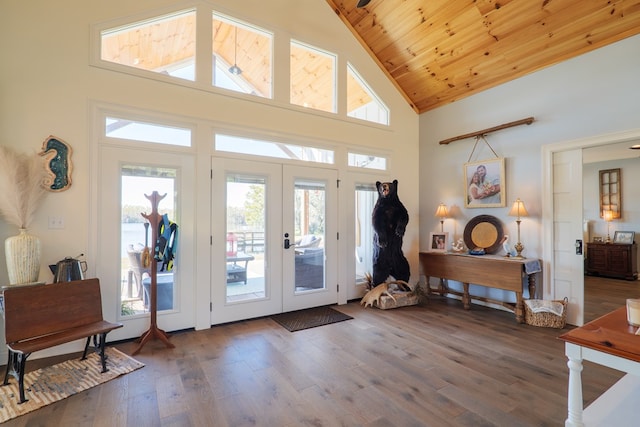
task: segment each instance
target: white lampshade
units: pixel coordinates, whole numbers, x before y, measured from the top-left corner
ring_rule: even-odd
[[[448,216],[448,212],[447,208],[445,204],[441,203],[438,207],[435,213],[435,215],[436,217],[444,219],[445,218]]]
[[[508,214],[510,216],[514,216],[519,218],[521,217],[525,217],[529,216],[529,215],[526,209],[523,201],[522,201],[518,198],[514,203],[511,209]]]

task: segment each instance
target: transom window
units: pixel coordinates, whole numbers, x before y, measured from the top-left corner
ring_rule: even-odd
[[[220,134],[215,134],[215,150],[240,154],[245,154],[284,159],[330,164],[334,164],[334,151],[314,147],[298,145],[273,141],[260,140]]]
[[[155,123],[138,121],[114,117],[105,117],[105,136],[112,138],[116,138],[155,143],[159,144],[174,145],[186,147],[191,146],[191,129],[165,125]]]
[[[360,168],[383,170],[387,170],[387,160],[385,157],[381,157],[372,155],[349,152],[348,155],[348,166]]]

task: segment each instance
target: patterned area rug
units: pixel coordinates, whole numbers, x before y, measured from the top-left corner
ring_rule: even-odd
[[[352,317],[333,309],[328,306],[322,306],[308,309],[295,311],[271,316],[271,318],[291,332],[330,324],[352,319]]]
[[[6,386],[0,386],[0,423],[30,412],[75,394],[111,380],[117,377],[141,368],[145,365],[114,348],[109,347],[105,350],[107,357],[107,367],[109,371],[101,373],[100,356],[96,353],[92,353],[82,362],[77,358],[27,373],[24,378],[26,403],[19,404],[19,389],[16,378],[10,377],[10,384]]]

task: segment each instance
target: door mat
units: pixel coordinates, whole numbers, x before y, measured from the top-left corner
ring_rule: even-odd
[[[308,309],[279,314],[270,317],[278,323],[291,332],[307,329],[344,321],[354,318],[327,306],[322,306]]]
[[[0,387],[0,423],[7,421],[68,397],[75,394],[111,380],[115,378],[143,367],[145,365],[114,348],[108,346],[105,350],[108,372],[101,373],[102,368],[99,355],[93,352],[83,361],[77,358],[30,372],[25,374],[24,378],[26,402],[19,404],[19,387],[16,379],[11,377],[8,385]]]

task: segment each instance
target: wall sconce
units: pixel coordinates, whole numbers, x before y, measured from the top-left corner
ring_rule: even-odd
[[[525,203],[518,198],[514,203],[511,209],[508,214],[509,216],[513,216],[517,217],[516,224],[517,222],[517,235],[518,241],[514,247],[518,254],[514,258],[518,259],[522,259],[526,258],[522,256],[521,253],[523,251],[524,247],[520,241],[520,229],[521,217],[525,217],[529,216],[524,204]]]
[[[607,223],[607,232],[606,243],[610,243],[610,224],[613,218],[613,214],[614,214],[612,210],[604,210],[603,213],[603,217],[604,219]]]
[[[448,212],[447,208],[445,204],[441,203],[438,207],[435,213],[436,217],[440,218],[441,228],[441,232],[444,232],[443,227],[444,219],[448,216]]]

